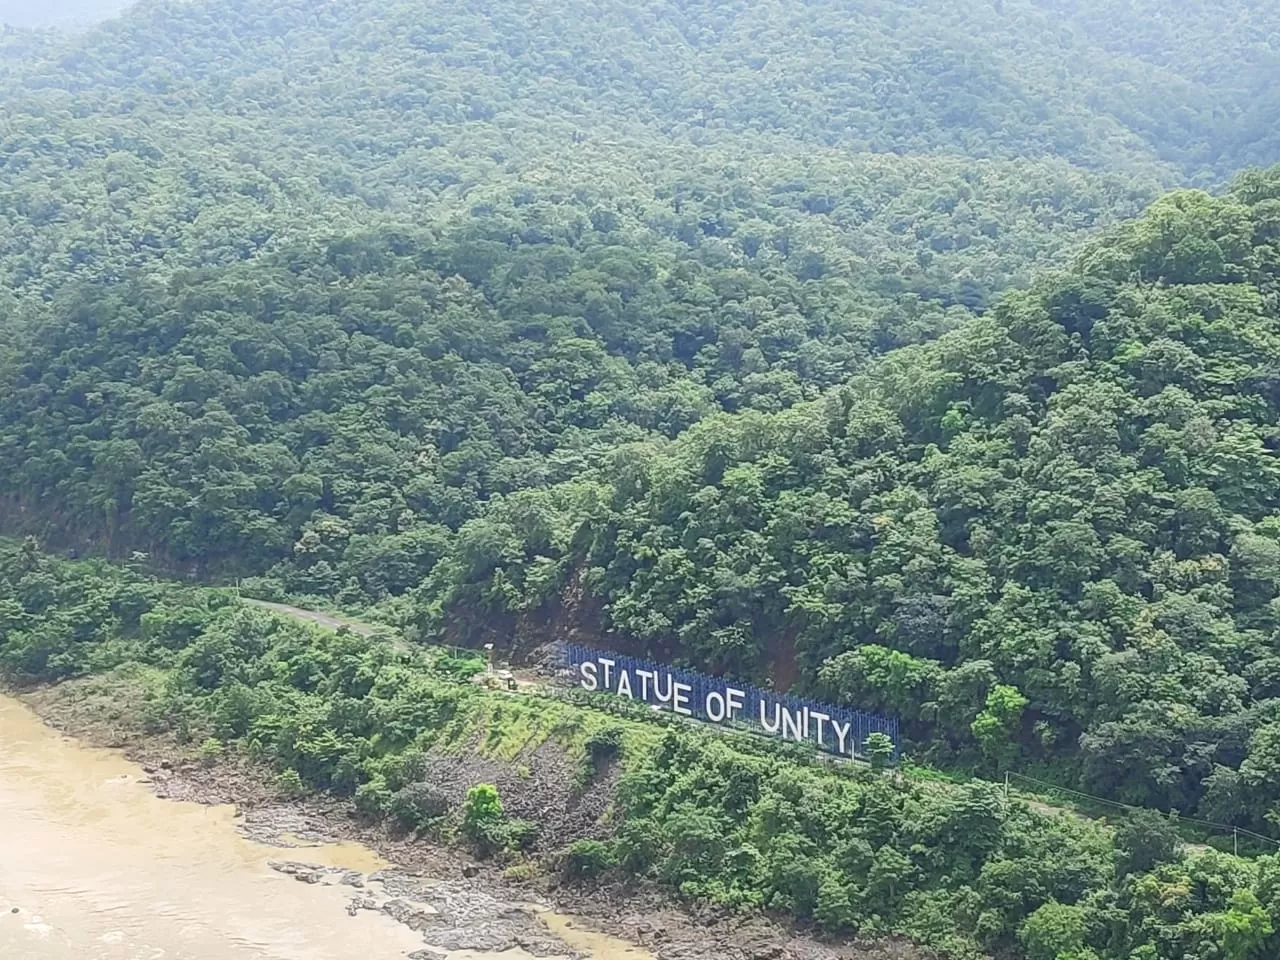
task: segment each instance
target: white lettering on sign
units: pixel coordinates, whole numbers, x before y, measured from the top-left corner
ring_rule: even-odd
[[[742,709],[744,704],[745,691],[740,690],[732,687],[727,687],[725,693],[728,719],[733,720]]]
[[[786,707],[781,707],[782,725],[782,739],[789,738],[802,743],[801,728],[801,723],[799,711],[794,712]]]
[[[654,694],[657,700],[662,703],[669,703],[672,698],[673,681],[669,673],[667,679],[666,693],[661,692],[656,673],[654,679]]]
[[[673,688],[674,692],[673,697],[673,711],[680,714],[688,716],[692,716],[692,710],[688,709],[689,699],[688,694],[692,691],[692,687],[686,684],[675,682]]]
[[[833,719],[831,723],[838,739],[838,752],[842,754],[850,752],[846,746],[846,741],[849,734],[851,724],[847,722],[842,723]]]
[[[766,716],[766,702],[762,699],[759,704],[760,714],[760,722],[765,731],[771,734],[777,734],[781,723],[779,712],[781,708],[779,704],[773,703],[773,710],[772,723]]]
[[[725,719],[726,713],[725,699],[724,695],[715,691],[711,691],[706,695],[705,710],[708,719],[714,722],[721,722]]]
[[[896,740],[896,722],[885,718],[816,703],[810,705],[798,704],[792,699],[751,687],[739,688],[715,680],[650,665],[642,666],[627,658],[589,655],[575,666],[582,689],[607,693],[656,706],[666,706],[674,713],[715,723],[743,722],[760,727],[766,734],[799,743],[809,743],[826,752],[847,756],[857,756],[861,740],[871,731],[891,732]]]
[[[823,734],[824,726],[831,718],[826,714],[816,711],[810,711],[809,716],[817,722],[817,730],[816,734],[817,742],[820,747],[825,746],[825,742]]]

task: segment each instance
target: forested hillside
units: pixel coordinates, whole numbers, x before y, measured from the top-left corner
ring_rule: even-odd
[[[561,557],[607,599],[613,625],[650,643],[742,673],[794,652],[810,685],[913,721],[919,743],[940,758],[985,756],[991,764],[1045,762],[1110,796],[1265,826],[1274,815],[1277,701],[1275,641],[1280,623],[1280,461],[1276,458],[1280,176],[1248,175],[1223,200],[1186,192],[1163,198],[1142,219],[1086,247],[1070,269],[1006,298],[994,311],[926,345],[896,351],[818,401],[780,413],[708,418],[665,449],[637,445],[619,452]],[[529,508],[508,506],[460,535],[458,555],[436,569],[424,594],[500,597],[528,564],[511,564]],[[488,535],[504,545],[492,575],[479,578],[474,545]],[[543,516],[564,517],[569,492],[545,493]]]
[[[875,326],[851,327],[846,285],[627,259],[623,250],[562,257],[558,278],[532,259],[516,289],[466,282],[445,243],[418,252],[409,238],[377,237],[228,270],[67,290],[19,349],[3,404],[10,509],[36,509],[56,490],[61,523],[180,557],[235,555],[247,569],[272,567],[275,588],[331,594],[352,603],[411,590],[427,631],[452,612],[534,609],[579,580],[607,605],[610,626],[668,655],[744,675],[799,666],[799,681],[914,721],[918,747],[953,762],[1050,762],[1091,788],[1128,800],[1192,809],[1266,828],[1270,804],[1280,568],[1276,400],[1279,177],[1248,175],[1222,200],[1191,191],[1163,198],[1142,218],[1087,246],[1072,266],[927,343],[892,351],[860,373]],[[527,303],[577,304],[580,314],[559,317]],[[590,312],[610,292],[620,312]]]
[[[5,529],[155,562],[202,578],[247,577],[248,589],[380,607],[424,637],[551,610],[570,594],[610,638],[706,668],[771,679],[903,716],[914,756],[973,770],[1043,764],[1056,778],[1119,798],[1273,830],[1280,779],[1280,465],[1278,461],[1280,172],[1226,176],[1246,164],[1276,162],[1279,7],[1237,0],[1182,4],[949,0],[939,2],[581,3],[198,0],[143,5],[82,36],[5,33],[0,61],[0,519]]]

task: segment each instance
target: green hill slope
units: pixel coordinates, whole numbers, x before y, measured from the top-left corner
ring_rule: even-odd
[[[1045,764],[1096,792],[1269,829],[1275,786],[1274,745],[1280,710],[1275,643],[1280,631],[1280,420],[1278,409],[1280,175],[1249,175],[1224,199],[1188,191],[1163,198],[1143,218],[1087,246],[1069,270],[1005,298],[993,311],[928,344],[894,351],[845,385],[787,411],[708,417],[670,445],[631,444],[590,480],[504,499],[465,527],[420,594],[424,626],[451,609],[537,606],[555,580],[603,601],[611,626],[656,651],[741,674],[769,672],[910,720],[917,749],[952,763]]]

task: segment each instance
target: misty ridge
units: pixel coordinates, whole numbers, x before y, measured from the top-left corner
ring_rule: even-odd
[[[118,14],[127,8],[133,0],[32,0],[0,0],[0,24],[26,28],[47,27],[85,27]]]

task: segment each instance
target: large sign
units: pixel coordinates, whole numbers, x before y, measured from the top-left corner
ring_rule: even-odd
[[[688,671],[571,644],[566,645],[567,662],[579,687],[587,691],[608,693],[710,723],[747,725],[764,734],[811,745],[818,750],[843,757],[863,758],[865,741],[873,733],[885,733],[893,742],[895,760],[898,752],[898,719],[854,709],[805,700]]]

